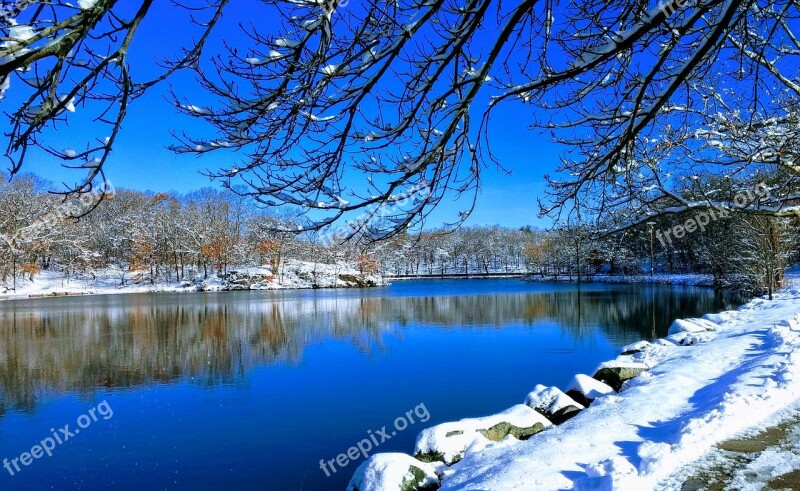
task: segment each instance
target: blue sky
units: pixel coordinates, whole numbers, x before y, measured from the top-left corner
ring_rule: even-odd
[[[200,173],[203,169],[215,169],[231,166],[230,155],[212,153],[201,158],[191,155],[176,155],[164,147],[175,142],[169,130],[185,130],[191,134],[208,134],[203,122],[176,113],[166,98],[168,85],[164,84],[155,88],[131,107],[121,135],[105,168],[107,177],[118,187],[141,190],[187,192],[207,186],[218,186]],[[474,213],[467,223],[474,225],[500,225],[518,227],[525,225],[546,226],[548,222],[539,220],[537,198],[543,197],[544,183],[542,175],[553,172],[563,148],[549,141],[547,136],[527,128],[533,117],[530,108],[519,105],[500,108],[494,115],[490,133],[494,152],[510,175],[493,167],[484,170],[482,176],[483,184]],[[145,80],[152,71],[154,56],[174,55],[180,45],[191,39],[192,31],[183,32],[179,26],[187,25],[184,14],[166,6],[167,2],[156,2],[157,10],[148,17],[137,36],[131,55],[133,75]],[[73,182],[83,174],[61,168],[55,160],[38,156],[27,163],[25,171],[35,173],[55,182]],[[252,7],[249,2],[232,2],[225,22],[217,32],[216,42],[239,38],[238,16],[243,13],[240,9]],[[444,222],[453,221],[458,211],[467,208],[468,203],[456,201],[452,197],[442,202],[426,223],[426,227],[435,227]],[[172,88],[191,99],[204,97],[189,73],[171,79]],[[71,123],[71,131],[82,130],[77,119]]]

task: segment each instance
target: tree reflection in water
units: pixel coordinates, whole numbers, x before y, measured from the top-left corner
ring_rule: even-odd
[[[312,295],[296,295],[242,292],[217,294],[151,294],[27,300],[1,303],[0,317],[0,416],[8,408],[33,411],[38,398],[46,392],[90,391],[98,387],[126,387],[191,378],[196,384],[228,384],[242,380],[250,366],[273,363],[300,363],[305,347],[328,340],[347,340],[366,353],[381,354],[384,335],[401,336],[407,328],[456,329],[502,328],[512,324],[535,328],[539,322],[557,322],[565,333],[579,340],[599,328],[620,344],[656,335],[661,336],[674,318],[733,307],[734,301],[706,289],[659,286],[617,286],[561,288],[554,291],[447,296],[392,296],[390,289],[381,296],[372,294],[322,292]]]

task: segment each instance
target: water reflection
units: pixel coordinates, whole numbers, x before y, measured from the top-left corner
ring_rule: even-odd
[[[47,393],[81,392],[100,387],[125,387],[190,378],[197,384],[237,383],[254,364],[299,363],[307,346],[329,340],[346,340],[365,352],[381,353],[384,335],[399,336],[412,325],[433,328],[500,328],[514,323],[534,328],[541,322],[557,322],[565,333],[579,340],[600,329],[611,339],[620,344],[662,334],[673,318],[732,307],[732,301],[704,289],[664,287],[590,286],[578,292],[572,288],[534,286],[537,292],[449,296],[392,296],[391,291],[359,293],[322,292],[302,295],[245,292],[201,295],[171,294],[47,299],[2,303],[0,313],[0,415],[8,408],[31,411]]]

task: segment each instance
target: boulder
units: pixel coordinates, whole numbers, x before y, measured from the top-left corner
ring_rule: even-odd
[[[641,352],[645,350],[652,345],[651,343],[645,340],[644,340],[624,346],[621,350],[621,355],[628,355]]]
[[[618,392],[620,391],[624,382],[635,377],[641,373],[648,370],[647,365],[637,362],[623,361],[616,360],[604,363],[599,366],[593,378],[606,384]]]
[[[721,324],[728,321],[736,318],[737,314],[735,311],[725,311],[718,313],[712,313],[706,314],[701,318],[717,324]]]
[[[269,283],[272,278],[272,273],[270,269],[263,267],[254,267],[241,270],[230,270],[222,276],[223,290],[232,291],[241,291],[245,290],[258,289],[260,285]]]
[[[577,374],[568,385],[566,394],[576,401],[585,406],[590,405],[595,399],[604,395],[614,394],[615,390],[608,385],[587,375],[581,374]]]
[[[682,332],[687,332],[693,334],[710,331],[716,331],[719,326],[713,322],[705,319],[693,318],[687,319],[678,319],[673,322],[668,331],[668,335],[676,334]]]
[[[713,334],[710,332],[705,331],[705,332],[692,333],[688,332],[680,332],[670,335],[666,339],[679,346],[692,346],[706,342],[713,338]]]
[[[448,465],[458,462],[469,452],[478,451],[496,442],[510,438],[524,440],[552,425],[550,421],[534,410],[522,404],[518,404],[500,413],[485,417],[464,419],[457,422],[443,423],[424,430],[417,437],[414,454],[417,459],[424,462],[440,461]]]
[[[660,346],[673,347],[677,345],[678,344],[674,341],[666,338],[662,338],[654,341],[652,344],[656,346]]]
[[[525,400],[525,404],[546,417],[554,424],[560,424],[577,415],[577,414],[586,407],[556,387],[549,387],[539,384],[527,396]]]
[[[367,283],[363,277],[353,274],[339,274],[338,277],[340,281],[344,283],[345,286],[362,288],[368,286],[375,286],[373,285],[367,285]]]
[[[407,455],[399,453],[384,453],[371,456],[357,468],[347,487],[347,491],[425,491],[438,489],[440,485],[439,477],[436,473],[436,466],[432,464],[421,462]]]

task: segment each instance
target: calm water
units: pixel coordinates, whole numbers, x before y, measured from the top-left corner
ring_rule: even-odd
[[[415,437],[425,426],[470,416],[488,415],[521,401],[536,383],[564,386],[575,373],[590,373],[599,362],[615,357],[622,344],[662,335],[673,319],[733,307],[736,301],[702,288],[589,284],[578,291],[574,285],[503,280],[408,281],[377,289],[185,294],[149,294],[57,298],[0,302],[0,458],[14,459],[68,423],[72,432],[79,417],[106,400],[91,425],[13,475],[0,467],[0,489],[239,489],[312,490],[343,489],[361,459],[327,478],[319,466],[320,459],[330,459],[421,403],[425,405],[431,420],[410,426],[380,446],[379,451],[412,451]]]

